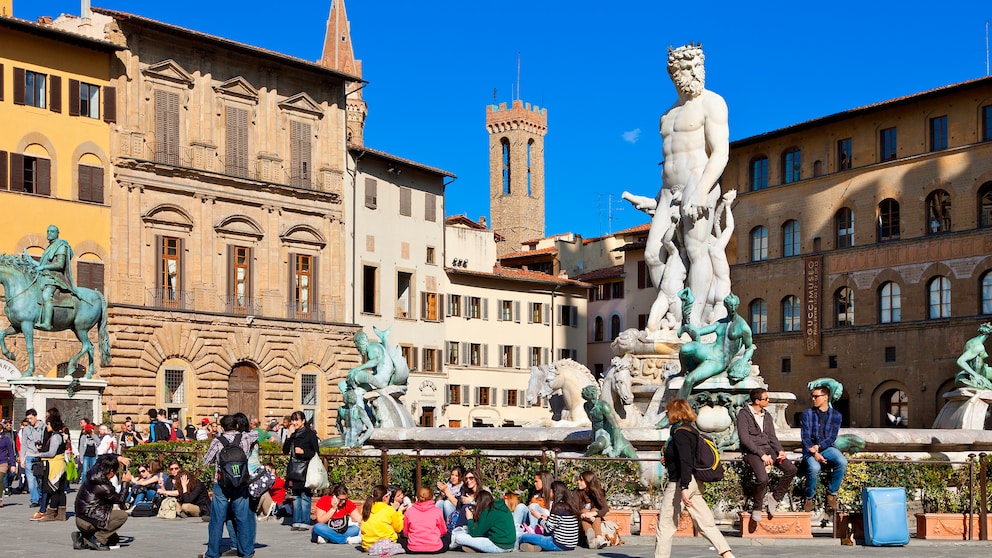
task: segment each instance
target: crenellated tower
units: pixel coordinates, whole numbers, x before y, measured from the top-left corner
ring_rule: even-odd
[[[362,77],[361,61],[355,59],[350,32],[350,23],[347,18],[344,0],[332,0],[326,30],[322,56],[319,62],[321,65],[353,76]],[[361,94],[362,83],[350,83],[347,87],[347,96],[346,107],[348,144],[363,146],[363,131],[368,110]]]
[[[544,137],[547,132],[547,110],[516,99],[509,110],[505,103],[487,106],[486,127],[489,134],[490,186],[490,213],[492,229],[505,238],[505,242],[499,244],[498,251],[499,256],[519,250],[523,241],[544,237],[545,231]]]

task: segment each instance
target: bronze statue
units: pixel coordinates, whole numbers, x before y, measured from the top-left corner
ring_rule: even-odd
[[[750,375],[751,357],[756,347],[753,343],[751,329],[748,323],[737,314],[740,299],[735,295],[730,293],[724,300],[727,316],[709,325],[699,328],[695,327],[686,319],[679,333],[686,331],[693,340],[682,347],[679,356],[685,379],[679,394],[679,398],[688,398],[693,388],[700,383],[723,372],[727,373],[728,379],[732,382],[739,382]],[[698,338],[709,333],[716,333],[716,340],[711,343],[702,343]],[[692,296],[691,292],[687,292],[682,299],[691,304]]]
[[[599,398],[599,389],[594,385],[590,385],[583,388],[581,392],[582,396],[585,401],[584,408],[591,422],[593,438],[585,453],[586,456],[597,455],[605,455],[612,458],[621,457],[637,459],[636,451],[623,434],[616,415],[612,408]]]
[[[955,376],[955,386],[959,388],[968,387],[981,390],[992,390],[992,370],[984,360],[989,356],[983,344],[992,332],[992,323],[987,322],[978,326],[979,335],[969,340],[965,344],[964,352],[960,355],[956,362],[961,369]]]
[[[54,225],[50,225],[47,230],[47,238],[49,243],[36,265],[38,272],[38,282],[43,287],[42,296],[43,310],[41,319],[35,325],[36,329],[47,330],[52,330],[52,318],[54,313],[55,295],[57,291],[70,293],[78,299],[79,295],[73,281],[71,263],[73,252],[68,242],[59,238],[59,229]],[[25,248],[25,256],[29,257],[27,253]]]

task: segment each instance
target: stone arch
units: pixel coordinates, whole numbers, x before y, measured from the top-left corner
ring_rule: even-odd
[[[85,240],[73,247],[77,259],[86,254],[93,254],[102,262],[109,262],[110,258],[110,254],[108,250],[97,242],[90,240]]]
[[[889,411],[888,404],[888,398],[890,394],[897,391],[901,391],[906,394],[907,416],[907,421],[899,426],[905,427],[911,424],[918,426],[918,420],[914,420],[912,412],[914,405],[918,410],[921,406],[919,401],[912,401],[911,392],[906,384],[900,381],[891,379],[883,381],[872,390],[871,399],[871,407],[872,411],[870,427],[882,427],[895,426],[890,424],[886,415]]]
[[[284,244],[301,244],[317,246],[321,248],[327,245],[327,241],[323,234],[313,226],[306,224],[297,224],[287,228],[284,232],[280,234],[280,238]]]
[[[71,160],[75,162],[80,160],[85,155],[89,154],[93,155],[99,159],[101,164],[106,171],[109,168],[110,158],[103,149],[93,141],[87,141],[78,145],[75,149],[72,154]]]
[[[262,226],[251,217],[241,214],[227,216],[214,225],[214,231],[220,234],[254,238],[256,240],[261,240],[264,236],[264,231]]]
[[[159,204],[145,212],[141,217],[142,221],[147,225],[152,224],[161,224],[175,226],[188,231],[192,230],[194,221],[190,213],[180,206],[173,204]]]
[[[58,177],[59,173],[54,170],[59,168],[58,156],[54,144],[45,134],[36,131],[32,131],[25,134],[17,141],[15,153],[22,153],[34,156],[43,156],[48,158],[51,162],[52,171],[50,177],[50,190],[52,198],[58,198]],[[44,155],[28,150],[32,145],[36,145],[45,151]]]

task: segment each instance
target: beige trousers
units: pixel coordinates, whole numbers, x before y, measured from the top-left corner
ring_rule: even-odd
[[[669,482],[665,490],[660,510],[656,535],[655,558],[670,558],[673,539],[683,507],[681,492],[677,487],[677,482]],[[722,554],[731,550],[729,545],[717,527],[711,511],[703,498],[695,479],[692,479],[687,490],[692,505],[686,508],[696,527],[703,536],[715,547],[717,554]]]

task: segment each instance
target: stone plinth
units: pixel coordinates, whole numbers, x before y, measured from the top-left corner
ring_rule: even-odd
[[[773,519],[768,518],[766,513],[762,512],[762,519],[759,523],[752,522],[750,512],[741,512],[740,516],[741,536],[745,538],[775,538],[812,539],[811,524],[811,514],[807,512],[776,512]]]
[[[639,536],[656,536],[659,516],[659,509],[643,509],[638,511],[640,523],[640,527]],[[683,511],[680,516],[675,535],[677,537],[690,537],[697,536],[691,517],[687,511]]]
[[[944,394],[947,401],[941,410],[933,425],[934,429],[968,429],[983,430],[989,406],[992,401],[992,391],[986,390],[978,390],[971,388],[959,388]]]
[[[631,536],[631,524],[633,511],[628,509],[611,509],[606,515],[605,520],[615,522],[617,525],[617,533],[622,536]]]
[[[72,381],[71,377],[56,378],[35,376],[26,378],[13,378],[6,380],[15,398],[24,400],[25,409],[35,409],[38,413],[39,419],[43,420],[47,409],[54,407],[61,411],[63,422],[68,425],[75,425],[81,417],[101,422],[102,414],[102,394],[107,385],[106,381],[98,379],[79,379],[72,397],[67,393],[67,389]]]

